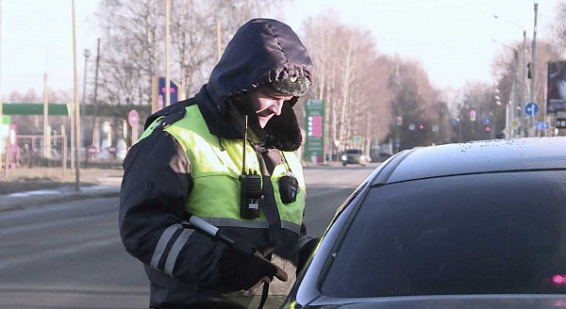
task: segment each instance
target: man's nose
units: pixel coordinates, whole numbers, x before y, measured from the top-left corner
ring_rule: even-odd
[[[274,103],[271,107],[271,110],[275,115],[279,116],[281,113],[282,107],[285,101],[286,100],[276,100],[275,105]]]

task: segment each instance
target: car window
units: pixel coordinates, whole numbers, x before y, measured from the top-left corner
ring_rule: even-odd
[[[458,176],[397,183],[371,189],[342,242],[332,263],[322,281],[321,293],[336,297],[372,297],[418,295],[481,294],[511,294],[520,293],[533,294],[566,293],[566,171],[545,171],[537,172],[489,174]]]

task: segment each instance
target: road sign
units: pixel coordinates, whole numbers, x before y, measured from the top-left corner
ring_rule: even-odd
[[[131,109],[128,115],[128,123],[129,123],[131,127],[137,127],[139,124],[139,116],[138,112],[134,109]]]
[[[549,129],[550,125],[549,127],[549,122],[536,122],[535,125],[535,129],[538,130],[545,130]]]
[[[533,102],[530,102],[525,106],[524,111],[527,116],[532,117],[536,116],[538,113],[539,108],[537,104]]]
[[[519,121],[516,119],[515,119],[511,121],[511,125],[513,129],[517,129],[521,126],[520,121]]]
[[[483,116],[482,121],[484,125],[489,125],[490,123],[490,118],[488,117],[484,117]]]
[[[353,138],[353,143],[357,145],[360,145],[362,141],[362,139],[361,135],[354,135]]]
[[[456,119],[450,119],[449,121],[452,126],[456,126],[458,124],[458,120]]]
[[[91,145],[89,146],[88,147],[88,154],[93,155],[97,154],[98,151],[97,150],[96,146],[92,145]]]

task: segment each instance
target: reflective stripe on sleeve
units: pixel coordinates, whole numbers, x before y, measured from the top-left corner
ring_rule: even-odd
[[[177,259],[182,248],[187,241],[194,230],[184,229],[183,231],[175,241],[168,254],[165,265],[164,270],[165,273],[173,277],[173,270]]]
[[[182,228],[182,224],[173,224],[166,229],[162,234],[155,248],[151,261],[150,266],[155,269],[158,269],[158,265],[161,258],[168,244],[173,236],[177,230]]]

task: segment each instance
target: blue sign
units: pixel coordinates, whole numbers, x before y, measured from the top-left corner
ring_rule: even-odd
[[[545,130],[549,129],[550,125],[549,127],[549,122],[536,122],[535,125],[535,129],[538,130]]]
[[[527,104],[524,109],[525,114],[530,117],[533,117],[538,114],[539,108],[537,104],[533,102],[531,102]]]
[[[172,81],[170,81],[170,104],[172,104],[177,103],[178,99],[178,88],[176,84]],[[166,90],[165,83],[165,78],[161,77],[159,78],[158,79],[158,96],[160,96],[163,101],[161,102],[165,102],[165,94]]]
[[[449,121],[452,126],[456,126],[458,124],[458,120],[456,119],[450,119]]]
[[[489,125],[490,121],[490,118],[488,117],[483,117],[483,118],[482,120],[484,125]]]

